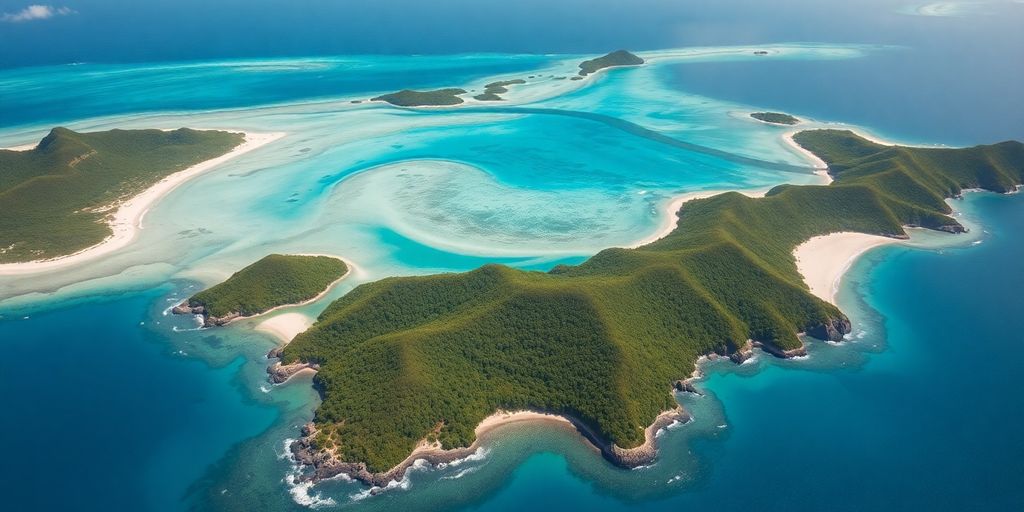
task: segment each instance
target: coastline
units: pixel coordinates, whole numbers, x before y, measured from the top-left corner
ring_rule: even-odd
[[[788,147],[812,163],[815,170],[814,174],[821,176],[824,180],[822,184],[827,185],[834,181],[828,171],[828,166],[826,162],[815,154],[799,145],[794,139],[795,134],[810,128],[802,128],[800,129],[792,130],[785,133],[782,138],[787,147]]]
[[[686,202],[693,200],[708,198],[720,194],[730,192],[737,192],[752,198],[763,197],[769,189],[736,190],[708,190],[689,192],[673,197],[662,209],[662,219],[658,228],[655,232],[629,245],[620,246],[627,249],[635,249],[650,244],[667,236],[676,229],[679,220],[678,213]]]
[[[338,256],[323,254],[297,254],[300,256],[321,256],[328,257],[344,261],[347,271],[334,281],[328,284],[326,288],[315,296],[311,298],[298,303],[279,305],[257,314],[245,316],[234,316],[228,315],[229,318],[225,321],[220,323],[214,322],[215,326],[223,326],[239,320],[243,320],[252,319],[264,316],[281,309],[304,306],[316,302],[325,296],[337,285],[343,280],[354,272],[358,267],[346,259]],[[288,321],[278,322],[267,327],[265,331],[273,333],[281,332],[282,329],[289,330],[296,328],[295,319],[291,317]],[[188,299],[178,305],[187,305]],[[204,315],[204,324],[209,317]],[[261,325],[272,320],[268,319],[260,324]],[[291,313],[295,315],[306,316],[299,313]],[[209,325],[204,325],[204,327],[212,327]],[[286,344],[291,338],[285,341]]]
[[[639,446],[627,449],[600,440],[592,430],[577,419],[567,415],[550,413],[533,410],[497,411],[483,419],[475,428],[476,440],[468,447],[445,449],[437,442],[420,441],[411,453],[401,462],[387,471],[374,473],[369,471],[364,463],[345,462],[336,458],[333,452],[316,449],[312,442],[318,431],[312,422],[303,427],[303,437],[292,443],[290,449],[296,462],[313,468],[313,473],[302,477],[303,481],[314,483],[341,475],[346,475],[375,488],[385,487],[389,482],[401,480],[409,469],[421,460],[431,465],[447,464],[471,456],[481,448],[492,431],[504,426],[519,423],[539,423],[574,429],[594,449],[599,452],[610,462],[622,468],[635,468],[652,462],[657,454],[657,438],[660,431],[674,424],[688,422],[692,418],[680,405],[674,409],[661,412],[645,430],[645,442]]]
[[[841,279],[857,259],[866,252],[876,247],[900,242],[900,239],[854,232],[840,232],[827,235],[817,236],[805,241],[794,250],[797,268],[812,294],[836,306],[836,297]]]
[[[119,204],[113,218],[107,223],[113,233],[102,242],[72,254],[50,259],[25,262],[0,264],[0,275],[23,275],[55,270],[71,266],[109,254],[128,245],[138,234],[142,227],[143,218],[150,208],[166,195],[185,182],[216,167],[221,164],[272,142],[284,136],[282,132],[259,133],[241,132],[244,136],[244,141],[229,152],[215,158],[201,162],[164,178],[137,195]]]

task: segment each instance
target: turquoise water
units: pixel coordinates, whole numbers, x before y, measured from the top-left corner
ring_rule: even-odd
[[[318,400],[307,376],[280,387],[266,383],[264,354],[277,343],[247,320],[216,331],[197,330],[191,319],[166,316],[167,306],[271,251],[343,254],[359,269],[320,302],[292,310],[310,317],[358,284],[388,276],[467,270],[491,261],[538,270],[581,261],[601,248],[632,243],[657,231],[668,198],[682,192],[817,182],[804,161],[780,142],[785,130],[748,120],[749,111],[778,107],[823,122],[847,122],[906,141],[963,144],[1024,137],[1024,106],[1004,89],[1022,76],[1005,58],[1022,50],[1018,32],[1004,30],[1023,16],[1017,6],[998,2],[999,15],[909,16],[895,9],[822,11],[818,3],[796,2],[767,17],[760,3],[713,2],[686,16],[671,2],[648,1],[652,10],[629,19],[654,25],[617,32],[588,48],[574,42],[575,27],[531,39],[531,49],[508,41],[422,43],[423,51],[460,56],[279,57],[323,53],[315,43],[291,52],[240,53],[231,47],[98,50],[99,34],[80,47],[93,63],[0,69],[0,146],[31,143],[57,123],[80,129],[187,126],[287,133],[284,138],[182,185],[149,212],[136,242],[107,259],[42,275],[0,278],[0,372],[9,383],[0,435],[7,449],[0,468],[0,491],[15,510],[301,510],[308,506],[368,510],[512,510],[527,502],[536,509],[863,509],[1010,510],[1024,507],[1024,444],[1015,435],[1024,419],[1024,402],[1015,391],[1016,350],[1024,340],[1013,324],[1023,305],[1024,198],[975,194],[955,204],[977,228],[960,238],[915,237],[915,247],[887,247],[862,258],[844,281],[840,305],[857,323],[855,341],[838,346],[813,343],[807,360],[709,365],[704,398],[680,397],[697,420],[663,434],[659,460],[649,467],[627,472],[612,467],[567,430],[538,426],[508,426],[469,461],[443,468],[421,468],[376,497],[354,482],[328,481],[310,489],[288,485],[292,468],[283,446],[311,416]],[[580,55],[488,54],[486,50],[590,53],[605,45],[652,48],[788,40],[841,41],[834,44],[771,45],[777,55],[755,59],[748,47],[649,53],[650,66],[611,72],[582,89],[556,77],[571,73]],[[415,113],[352,101],[404,87],[459,86],[476,90],[492,79],[535,75],[506,105]],[[70,24],[99,21],[87,6],[73,5],[83,17],[53,20],[35,30],[87,30]],[[596,9],[591,23],[606,28],[623,15],[620,7]],[[32,64],[57,64],[68,50],[47,48]],[[537,26],[562,26],[571,13],[553,10]],[[5,24],[2,34],[33,41],[29,27]],[[199,59],[185,63],[151,63],[154,57]],[[418,43],[412,31],[395,46]],[[527,19],[516,5],[507,19]],[[0,48],[0,62],[12,62],[12,54]],[[956,47],[972,58],[949,58]]]

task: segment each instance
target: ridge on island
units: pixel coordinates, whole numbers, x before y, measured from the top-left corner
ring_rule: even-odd
[[[596,72],[602,69],[619,66],[634,66],[641,65],[645,63],[644,59],[626,50],[618,50],[600,57],[582,62],[579,66],[580,67],[579,76],[582,77]]]
[[[393,93],[383,95],[372,98],[371,101],[381,101],[389,103],[393,105],[406,107],[429,106],[449,106],[461,104],[464,102],[458,95],[467,93],[464,89],[456,88],[447,88],[438,90],[424,91],[420,91],[407,89]]]
[[[750,114],[750,117],[766,123],[782,125],[789,125],[789,126],[798,124],[801,120],[789,114],[774,112],[756,112]]]
[[[220,326],[238,318],[259,315],[278,307],[303,303],[315,299],[329,289],[331,285],[346,275],[349,269],[342,259],[326,256],[292,255],[271,254],[236,272],[225,281],[199,293],[182,302],[171,311],[176,314],[196,314],[204,316],[204,327]]]
[[[226,154],[244,141],[244,134],[183,128],[170,131],[156,130],[115,130],[81,133],[57,126],[33,149],[24,151],[0,150],[0,263],[15,263],[54,258],[71,254],[100,243],[113,234],[106,220],[117,206],[170,175],[200,163]]]
[[[390,278],[361,285],[327,307],[310,329],[297,336],[280,354],[282,364],[318,364],[315,384],[323,399],[305,436],[291,447],[298,460],[314,469],[306,478],[316,480],[344,473],[374,484],[398,477],[425,450],[459,449],[475,445],[477,424],[496,411],[533,410],[569,417],[612,463],[630,467],[649,462],[655,455],[649,426],[666,411],[679,410],[672,393],[674,382],[691,375],[700,356],[716,354],[743,361],[755,345],[781,358],[804,353],[800,332],[824,340],[840,340],[852,329],[848,318],[837,308],[811,294],[796,267],[793,249],[811,237],[845,230],[905,239],[904,225],[956,232],[963,231],[944,199],[957,196],[966,187],[1008,193],[1024,180],[1024,144],[1014,142],[960,149],[917,148],[879,145],[847,131],[819,130],[797,133],[796,141],[828,162],[834,181],[828,186],[777,186],[760,199],[732,192],[684,203],[676,229],[666,237],[637,249],[608,248],[578,266],[559,266],[545,273],[491,264],[466,273]]]

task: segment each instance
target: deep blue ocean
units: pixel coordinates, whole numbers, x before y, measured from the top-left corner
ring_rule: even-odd
[[[600,53],[617,48],[646,49],[795,41],[882,44],[894,47],[864,59],[826,61],[704,62],[672,65],[665,78],[679,91],[826,120],[850,122],[900,141],[960,145],[1024,138],[1024,64],[1024,4],[987,1],[952,16],[908,15],[913,3],[883,0],[844,2],[798,0],[780,5],[759,1],[586,0],[501,2],[459,0],[371,2],[241,0],[154,2],[66,1],[74,13],[30,22],[0,23],[0,128],[47,125],[112,115],[228,109],[316,100],[394,86],[435,87],[544,66],[555,54]],[[497,445],[473,486],[431,494],[415,476],[411,489],[365,500],[366,507],[481,510],[766,510],[1024,510],[1024,397],[1015,389],[1022,369],[1020,315],[1024,308],[1024,195],[969,194],[962,204],[977,227],[976,242],[949,247],[890,247],[874,250],[856,263],[843,283],[841,304],[868,336],[848,347],[813,347],[811,365],[763,360],[754,369],[715,365],[700,385],[709,395],[686,404],[703,420],[670,435],[673,448],[660,464],[678,464],[686,485],[666,488],[643,473],[609,470],[568,432],[514,432]],[[5,449],[0,468],[0,491],[6,510],[301,510],[283,490],[279,440],[292,435],[316,398],[312,390],[299,385],[264,395],[259,388],[272,340],[258,334],[168,334],[168,325],[188,330],[188,320],[164,317],[169,297],[181,297],[191,282],[175,281],[158,286],[111,286],[79,296],[0,307],[0,373],[6,384],[0,433]],[[345,60],[345,55],[373,55],[377,64],[370,75],[293,72],[239,78],[209,61],[290,57]],[[443,252],[387,231],[375,239],[406,260],[431,268],[469,268],[494,259]],[[403,53],[428,55],[414,73],[401,67]],[[0,0],[0,13],[18,11],[24,1]],[[138,93],[122,93],[134,76],[139,79]],[[102,79],[76,70],[85,61]],[[558,262],[552,260],[520,266],[543,269]]]

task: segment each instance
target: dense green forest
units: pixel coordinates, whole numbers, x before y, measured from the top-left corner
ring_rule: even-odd
[[[753,118],[768,123],[784,125],[794,125],[799,123],[799,119],[789,114],[773,112],[756,112],[749,115]]]
[[[618,50],[600,57],[584,61],[578,66],[580,67],[579,76],[585,76],[596,72],[602,69],[615,66],[632,66],[644,64],[645,60],[626,50]]]
[[[243,134],[218,131],[198,131],[184,128],[172,131],[150,130],[115,130],[87,133],[79,133],[57,126],[34,149],[25,151],[0,150],[0,263],[21,262],[67,255],[101,242],[112,233],[104,219],[114,210],[99,210],[138,194],[167,176],[201,162],[225,154],[243,141]]]
[[[499,95],[508,92],[507,86],[516,85],[526,84],[525,80],[519,79],[512,79],[514,80],[499,81],[486,84],[484,92],[473,97],[475,100],[482,101],[501,101],[504,99]]]
[[[202,307],[208,317],[219,318],[234,314],[250,316],[262,313],[278,306],[300,303],[312,299],[327,289],[329,285],[342,277],[349,270],[341,259],[325,256],[285,255],[271,254],[236,272],[225,281],[199,293],[187,300],[191,308]]]
[[[458,88],[447,88],[429,91],[419,91],[406,89],[398,92],[387,94],[372,98],[371,101],[383,101],[398,106],[410,107],[423,106],[448,106],[461,104],[464,101],[458,95],[468,92]]]
[[[660,412],[676,406],[670,391],[672,381],[690,376],[698,357],[708,353],[733,354],[753,340],[776,352],[801,348],[800,331],[819,338],[838,339],[851,328],[839,309],[810,294],[795,266],[794,247],[813,236],[846,230],[905,238],[904,225],[960,231],[944,199],[974,187],[1005,193],[1023,180],[1024,145],[1014,142],[960,149],[934,149],[881,146],[843,130],[802,131],[795,140],[828,162],[835,181],[827,186],[778,186],[761,199],[730,192],[686,203],[680,211],[678,227],[666,238],[636,249],[607,248],[579,266],[559,266],[544,274],[491,264],[467,273],[391,278],[362,285],[327,307],[313,327],[297,337],[284,350],[283,361],[320,363],[316,383],[324,398],[314,418],[319,427],[318,446],[335,450],[344,461],[364,461],[372,471],[386,470],[404,459],[422,438],[433,435],[446,447],[464,447],[475,441],[474,426],[495,410],[527,408],[573,415],[606,440],[626,448],[642,444],[644,429]]]

